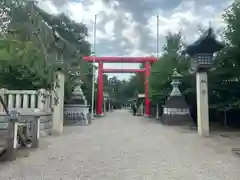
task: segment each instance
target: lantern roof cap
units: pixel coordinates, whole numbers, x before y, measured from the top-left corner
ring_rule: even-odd
[[[216,35],[214,33],[212,28],[211,27],[206,31],[193,43],[187,46],[184,52],[191,56],[193,56],[197,54],[203,53],[204,54],[212,54],[215,52],[220,51],[223,47],[224,49],[224,45],[216,39]]]
[[[178,72],[177,69],[178,68],[175,68],[173,69],[172,78],[180,78],[184,76]]]
[[[82,80],[78,79],[76,79],[76,86],[73,91],[72,94],[72,99],[81,99],[83,95],[83,93],[81,87],[82,82],[83,84]]]

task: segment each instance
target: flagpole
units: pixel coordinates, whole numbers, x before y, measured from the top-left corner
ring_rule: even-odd
[[[94,107],[95,91],[95,76],[96,68],[95,70],[96,54],[96,29],[97,15],[95,15],[94,18],[93,33],[93,53],[92,51],[93,58],[92,73],[93,73],[92,80],[92,97],[91,101],[92,99],[91,106],[91,118],[94,119]]]
[[[157,15],[157,25],[156,29],[157,29],[156,35],[157,37],[156,42],[157,40],[156,45],[156,57],[159,58],[159,15]]]
[[[157,15],[157,25],[156,30],[157,28],[156,37],[157,35],[156,39],[157,37],[156,42],[156,56],[158,61],[159,59],[159,15]],[[156,109],[156,118],[158,121],[159,117],[159,104],[157,104]]]

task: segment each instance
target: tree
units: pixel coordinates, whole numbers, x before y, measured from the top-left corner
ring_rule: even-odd
[[[90,44],[84,39],[87,35],[87,29],[85,25],[74,22],[64,14],[54,16],[47,13],[38,7],[35,3],[16,0],[11,1],[2,1],[0,9],[2,18],[0,24],[3,28],[1,33],[2,37],[1,42],[0,53],[3,60],[0,63],[0,67],[7,69],[0,72],[1,79],[0,82],[3,87],[20,89],[21,88],[26,89],[51,88],[55,77],[53,73],[57,66],[56,61],[58,59],[66,59],[62,67],[66,77],[66,97],[69,97],[75,85],[76,74],[79,70],[81,65],[83,79],[91,85],[89,74],[92,71],[85,72],[89,70],[87,63],[80,60],[82,56],[90,54]],[[10,69],[11,71],[11,75],[9,75]]]
[[[215,79],[216,84],[221,84],[221,86],[213,90],[215,90],[219,100],[222,103],[214,104],[216,107],[225,109],[226,108],[235,108],[239,109],[240,101],[239,103],[240,94],[238,90],[240,87],[239,81],[240,79],[240,51],[239,53],[240,47],[240,40],[239,36],[240,28],[240,24],[238,20],[240,17],[240,2],[236,0],[225,12],[223,15],[223,19],[226,24],[226,30],[225,28],[223,39],[226,45],[224,50],[218,57],[218,65],[215,72],[217,72],[218,77],[219,78]],[[216,78],[216,73],[212,75]]]
[[[151,101],[152,104],[156,104],[163,105],[168,95],[171,88],[170,81],[171,83],[171,76],[174,68],[176,68],[176,67],[182,72],[186,71],[186,67],[189,65],[184,60],[184,58],[180,56],[180,50],[184,49],[183,48],[183,45],[181,32],[175,34],[169,33],[166,37],[166,43],[164,47],[163,48],[163,54],[159,61],[152,65],[151,72],[149,79],[149,94]]]
[[[76,74],[76,72],[80,70],[80,77],[84,82],[83,87],[83,91],[88,101],[91,101],[92,81],[92,76],[93,74],[92,69],[92,65],[82,60],[82,56],[87,56],[91,54],[90,43],[85,40],[88,33],[86,26],[82,23],[78,23],[72,20],[65,14],[51,15],[47,13],[38,7],[36,5],[35,7],[38,13],[43,19],[52,29],[55,33],[56,32],[67,45],[64,49],[63,57],[66,61],[67,71],[66,75],[70,77],[71,81],[66,81],[66,89],[65,93],[66,97],[70,97],[72,91],[75,86],[75,78],[80,78],[75,76],[72,76],[72,74]],[[70,74],[67,72],[71,72]]]
[[[34,40],[31,35],[35,32],[36,26],[33,26],[30,20],[30,16],[27,10],[27,6],[22,3],[24,1],[13,1],[11,4],[6,1],[1,10],[6,8],[5,15],[7,20],[9,21],[4,23],[7,24],[6,29],[2,32],[1,41],[1,60],[0,64],[1,70],[0,74],[1,78],[0,80],[0,84],[4,87],[12,89],[22,89],[26,88],[33,89],[44,88],[48,89],[51,85],[53,80],[53,70],[46,61],[44,54],[43,49],[39,49],[39,45]],[[39,19],[34,19],[38,24],[36,25],[41,25]],[[18,23],[22,21],[22,24]]]

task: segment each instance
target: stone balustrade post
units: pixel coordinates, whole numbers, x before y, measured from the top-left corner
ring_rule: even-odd
[[[15,104],[16,106],[14,107],[19,108],[21,107],[21,94],[19,92],[17,95],[16,93],[16,99]]]
[[[38,108],[42,113],[45,109],[44,110],[45,107],[46,100],[45,97],[45,89],[41,89],[39,90],[38,99]]]
[[[38,148],[39,146],[40,130],[40,116],[34,116],[34,118],[32,122],[32,147],[34,148]]]
[[[9,93],[8,94],[8,108],[13,108],[13,106],[14,100],[13,102],[14,98],[13,100],[13,94]]]
[[[52,103],[51,102],[51,97],[52,99],[51,94],[48,90],[47,92],[47,97],[46,104],[46,108],[47,112],[51,112]]]
[[[23,94],[23,108],[28,108],[29,106],[29,95],[27,94]]]
[[[36,104],[36,94],[31,94],[30,101],[30,108],[35,108]]]
[[[3,88],[1,89],[0,90],[0,95],[3,99],[4,101],[5,97],[4,99],[5,93],[6,90]],[[5,111],[2,104],[0,102],[0,110],[1,114],[3,112],[5,112]]]

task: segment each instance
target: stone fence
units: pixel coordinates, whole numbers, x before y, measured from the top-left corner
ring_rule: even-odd
[[[1,102],[0,105],[0,160],[3,155],[5,155],[7,159],[14,158],[14,151],[20,147],[38,147],[38,139],[42,136],[52,134],[59,135],[63,132],[64,96],[64,83],[65,79],[64,74],[60,71],[56,71],[56,80],[54,84],[54,91],[48,91],[44,89],[36,90],[16,90],[0,89]]]
[[[53,94],[50,92],[44,89],[36,90],[13,90],[1,89],[0,92],[8,109],[16,109],[20,111],[21,112],[33,112],[37,111],[44,112],[52,112],[53,104]],[[1,104],[0,105],[0,114],[1,114],[5,113],[3,108]]]
[[[20,114],[20,115],[24,116],[28,115],[29,116],[33,116],[36,114],[41,113],[40,120],[40,135],[43,136],[47,135],[47,134],[51,133],[52,123],[52,114],[54,106],[54,94],[44,89],[36,90],[13,90],[1,89],[0,92],[7,107],[9,111],[13,110],[17,110]],[[1,103],[0,106],[0,120],[2,121],[6,118],[6,114],[2,105]]]

